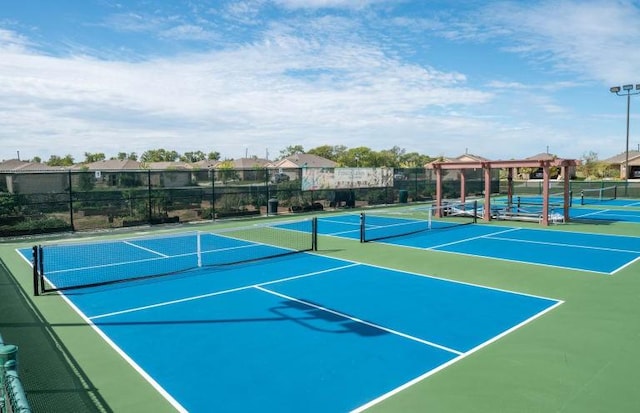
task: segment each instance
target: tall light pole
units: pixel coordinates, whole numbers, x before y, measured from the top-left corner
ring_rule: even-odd
[[[629,167],[629,146],[630,112],[630,96],[640,94],[640,84],[636,84],[635,87],[636,91],[633,93],[634,85],[630,84],[621,86],[615,86],[610,88],[610,92],[615,94],[619,96],[626,96],[627,98],[626,130],[626,140],[625,163],[625,197],[627,194],[628,189]]]

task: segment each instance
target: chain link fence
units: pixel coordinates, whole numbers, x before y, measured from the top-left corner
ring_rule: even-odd
[[[250,169],[89,171],[85,170],[73,170],[49,172],[0,172],[0,237],[53,232],[96,230],[135,226],[222,219],[274,214],[297,213],[339,208],[362,207],[398,203],[422,202],[431,200],[435,193],[435,176],[430,169],[389,169],[388,178],[375,183],[356,181],[344,183],[338,188],[328,186],[306,190],[305,178],[318,173],[303,168],[275,169],[254,168]],[[459,171],[446,171],[443,181],[443,194],[445,198],[460,198]],[[484,189],[482,171],[465,171],[467,195],[480,195]],[[492,183],[492,193],[499,190],[497,170]]]

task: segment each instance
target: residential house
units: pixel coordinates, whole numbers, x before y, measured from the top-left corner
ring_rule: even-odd
[[[338,163],[334,161],[312,154],[305,154],[302,153],[289,156],[274,162],[269,165],[269,168],[277,170],[281,174],[286,174],[292,180],[300,179],[299,172],[300,174],[300,168],[334,168],[338,167]]]
[[[527,169],[525,173],[518,172],[518,176],[524,179],[543,179],[543,168],[541,167],[531,171]],[[560,158],[553,154],[547,153],[549,152],[545,152],[525,158],[527,160],[535,160],[550,161]],[[550,175],[550,179],[561,179],[562,169],[560,168],[551,168]],[[570,178],[575,177],[576,173],[575,167],[569,167],[569,174]]]
[[[620,173],[619,175],[621,179],[629,178],[630,179],[640,179],[640,150],[630,150],[628,153],[628,158],[629,172],[628,177],[625,173],[625,166],[627,161],[627,157],[626,152],[619,154],[607,159],[606,159],[601,162],[611,165],[612,167],[619,168]]]
[[[90,163],[74,165],[71,169],[75,172],[74,177],[74,184],[78,185],[90,175],[97,187],[135,187],[148,185],[148,178],[147,174],[142,167],[142,163],[132,160],[125,160],[109,159]],[[84,172],[88,175],[84,175],[77,172]]]
[[[15,159],[0,162],[0,191],[5,191],[10,193],[19,194],[56,193],[65,192],[69,185],[69,176],[65,169],[61,167],[53,167],[41,163],[22,161]]]
[[[241,158],[231,161],[233,168],[237,173],[237,178],[244,181],[258,181],[262,182],[266,179],[265,174],[266,169],[269,165],[270,161],[266,159],[255,157],[249,158]]]

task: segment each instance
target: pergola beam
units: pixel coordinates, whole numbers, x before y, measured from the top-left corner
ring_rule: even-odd
[[[578,161],[569,159],[557,159],[537,160],[520,160],[476,161],[442,162],[433,162],[427,165],[427,169],[435,170],[436,176],[436,206],[439,208],[442,204],[442,191],[441,191],[442,179],[441,170],[483,169],[484,173],[485,186],[484,193],[485,204],[483,220],[491,220],[490,207],[490,191],[491,169],[508,169],[509,173],[509,181],[508,196],[511,197],[511,189],[512,172],[514,168],[543,168],[543,209],[542,213],[541,224],[546,226],[549,222],[549,194],[550,172],[550,167],[561,167],[564,181],[564,219],[566,223],[569,219],[568,199],[569,195],[569,167],[580,165]],[[464,178],[461,181],[461,195],[464,200],[465,183]]]

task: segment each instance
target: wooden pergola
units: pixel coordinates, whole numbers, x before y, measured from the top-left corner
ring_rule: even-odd
[[[577,166],[579,161],[568,159],[550,159],[548,160],[518,160],[496,161],[471,161],[449,162],[433,162],[427,165],[427,169],[435,170],[436,177],[436,206],[439,210],[442,205],[442,170],[460,170],[460,186],[461,202],[465,201],[466,184],[463,170],[470,169],[482,169],[484,173],[484,205],[483,220],[491,221],[491,169],[508,169],[508,203],[512,204],[513,190],[513,173],[516,168],[542,168],[543,172],[542,214],[540,223],[545,226],[549,225],[549,197],[550,167],[560,167],[563,180],[564,196],[564,206],[563,215],[565,223],[569,221],[570,174],[569,168]]]

